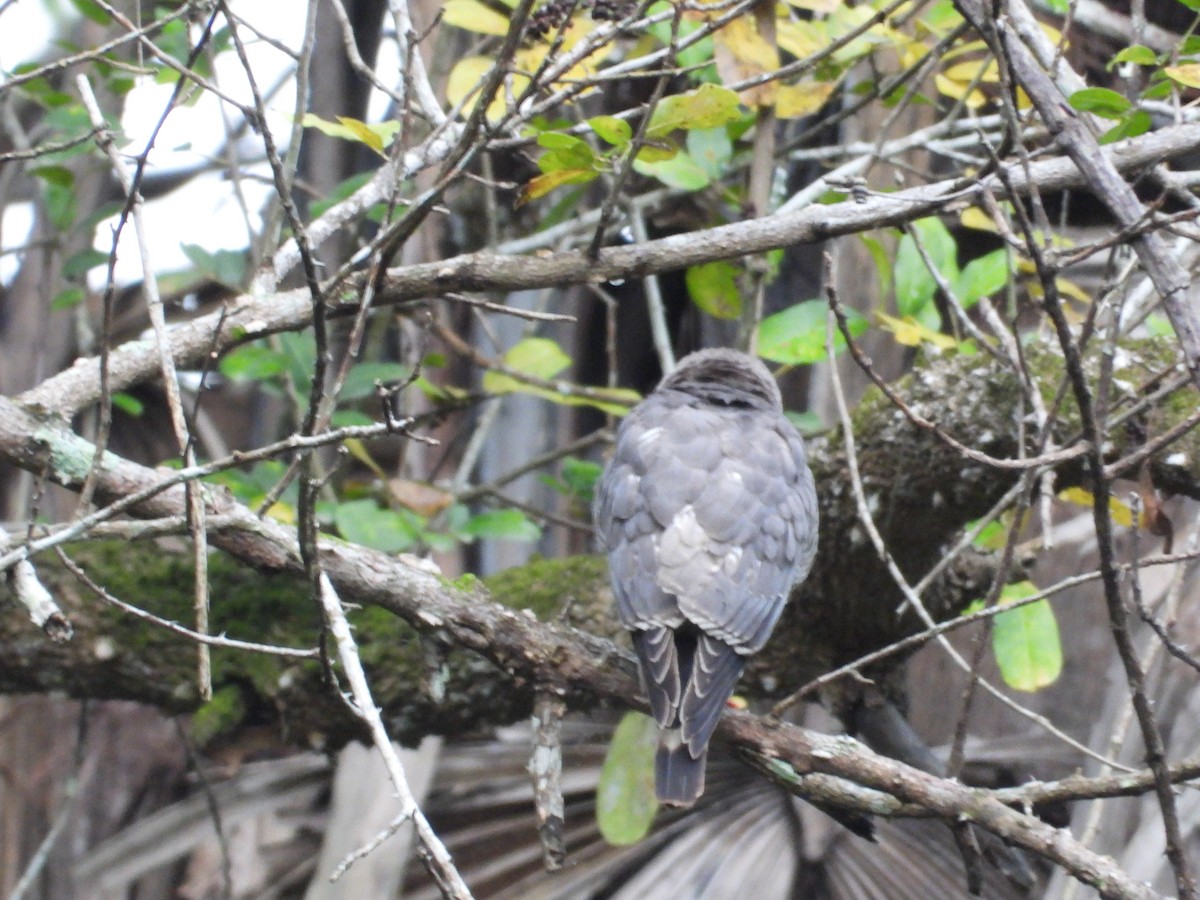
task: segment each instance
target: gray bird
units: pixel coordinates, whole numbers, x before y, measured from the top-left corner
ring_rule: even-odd
[[[763,647],[778,619],[792,587],[807,575],[816,552],[818,528],[817,498],[802,439],[783,414],[780,391],[763,363],[747,354],[724,349],[699,351],[687,357],[620,423],[615,450],[597,485],[594,515],[602,547],[607,553],[619,618],[630,631],[651,710],[661,729],[656,762],[656,792],[662,804],[690,807],[703,792],[708,741],[744,667],[745,657]]]

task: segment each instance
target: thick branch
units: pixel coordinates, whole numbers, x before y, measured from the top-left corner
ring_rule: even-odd
[[[1002,181],[994,175],[964,190],[961,181],[944,181],[887,195],[874,195],[862,202],[853,199],[829,205],[812,205],[799,210],[627,246],[605,248],[594,261],[582,249],[543,256],[508,256],[480,253],[389,270],[373,302],[377,306],[401,303],[451,292],[482,291],[501,292],[558,285],[638,278],[718,259],[726,259],[912,221],[987,192],[1002,198],[1009,194]],[[311,322],[311,299],[306,289],[261,296],[243,295],[229,301],[222,310],[176,326],[169,335],[177,367],[195,366],[209,354],[275,332],[303,329]],[[19,398],[31,408],[68,417],[89,407],[99,399],[97,358],[79,359],[71,368],[46,380]],[[1133,171],[1200,148],[1200,123],[1166,128],[1099,152],[1119,171]],[[1089,185],[1070,158],[1033,161],[1028,167],[1013,166],[1006,176],[1014,191],[1025,194],[1033,183],[1042,192]],[[115,392],[153,377],[158,362],[146,341],[131,341],[109,353],[109,384]],[[336,313],[351,314],[357,310],[357,281],[332,300]]]

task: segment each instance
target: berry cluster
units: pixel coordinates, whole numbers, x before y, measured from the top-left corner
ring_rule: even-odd
[[[551,32],[565,26],[569,27],[568,19],[575,9],[591,9],[592,18],[597,21],[617,21],[629,15],[635,6],[635,0],[573,0],[550,0],[530,15],[526,32],[529,39],[540,40]]]

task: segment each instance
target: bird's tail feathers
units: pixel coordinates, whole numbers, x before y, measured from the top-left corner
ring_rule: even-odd
[[[657,797],[660,803],[667,806],[686,808],[693,806],[704,791],[707,754],[707,746],[702,746],[696,756],[683,740],[679,728],[662,731],[656,754],[655,767]]]

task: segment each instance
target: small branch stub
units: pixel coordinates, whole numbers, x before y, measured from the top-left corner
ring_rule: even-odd
[[[562,699],[547,692],[541,692],[536,696],[532,722],[534,745],[528,769],[532,778],[539,835],[542,843],[544,865],[547,871],[556,871],[561,868],[565,857],[564,829],[565,825],[564,804],[561,781],[562,765],[561,728],[566,706]]]

